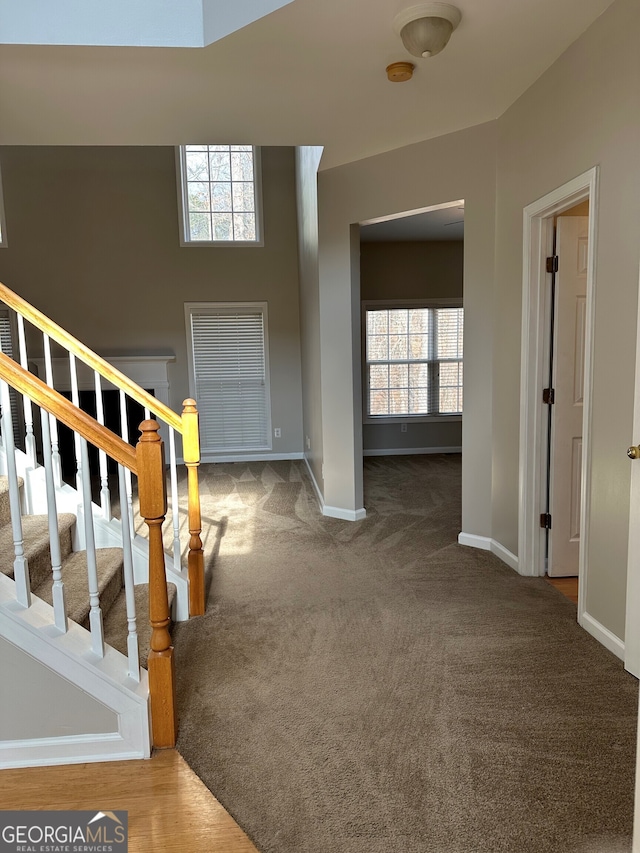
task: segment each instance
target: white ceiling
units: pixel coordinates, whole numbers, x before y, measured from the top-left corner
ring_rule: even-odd
[[[360,229],[360,242],[440,241],[462,241],[464,236],[464,205],[457,204],[450,207],[444,207],[418,214],[394,218],[368,225],[362,225]]]
[[[130,48],[6,45],[0,46],[0,144],[172,144],[202,141],[287,145],[324,145],[323,169],[498,118],[610,4],[610,0],[456,0],[464,16],[445,51],[430,60],[413,59],[417,66],[413,79],[403,84],[387,82],[384,68],[392,61],[411,59],[391,27],[395,13],[413,0],[297,0],[205,48]]]

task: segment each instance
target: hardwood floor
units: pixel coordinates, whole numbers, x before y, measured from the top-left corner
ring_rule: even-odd
[[[186,851],[214,851],[218,853],[257,853],[255,846],[175,750],[163,750],[154,753],[150,761],[141,760],[4,770],[0,771],[0,801],[2,809],[64,809],[127,810],[129,827],[129,853],[176,853]]]
[[[576,606],[578,602],[578,577],[552,578],[545,576],[545,580],[573,602]]]

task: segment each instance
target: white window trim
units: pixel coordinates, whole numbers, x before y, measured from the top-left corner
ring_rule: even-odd
[[[416,307],[431,308],[463,308],[463,298],[430,298],[421,300],[370,300],[361,302],[361,328],[363,388],[362,398],[363,412],[363,424],[399,424],[408,422],[417,423],[436,423],[461,422],[464,414],[430,414],[382,416],[371,416],[368,412],[369,384],[366,356],[366,310],[387,309],[391,310]]]
[[[192,302],[184,303],[187,346],[189,381],[189,395],[198,402],[196,395],[195,368],[191,316],[194,311],[205,311],[209,310],[213,312],[226,311],[230,313],[236,312],[261,310],[263,317],[265,372],[265,390],[267,433],[267,444],[254,447],[228,448],[221,448],[217,450],[202,449],[209,456],[214,457],[218,455],[262,453],[271,451],[273,446],[273,437],[271,404],[270,381],[269,341],[268,332],[268,304],[265,300],[258,302]]]
[[[0,170],[0,248],[8,248],[7,231],[4,203],[4,196],[2,182],[1,167]]]
[[[184,154],[185,146],[181,145],[175,147],[179,227],[180,247],[218,248],[233,247],[264,247],[263,230],[262,177],[261,162],[261,148],[253,145],[254,167],[254,177],[256,208],[256,241],[201,241],[187,240],[186,236],[188,232],[187,223],[188,207],[186,203],[186,182],[184,178],[184,169],[185,165]]]

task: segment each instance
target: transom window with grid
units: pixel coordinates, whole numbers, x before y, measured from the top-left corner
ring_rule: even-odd
[[[188,244],[232,244],[243,243],[260,244],[259,167],[257,150],[251,145],[193,145],[179,147],[183,243]]]
[[[463,309],[459,307],[423,307],[365,308],[365,334],[367,414],[370,418],[427,415],[461,414],[463,406]]]

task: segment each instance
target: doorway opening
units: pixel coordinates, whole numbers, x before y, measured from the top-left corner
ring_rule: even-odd
[[[520,457],[519,553],[521,574],[577,579],[577,621],[590,631],[586,602],[590,476],[590,442],[597,173],[594,168],[524,209],[524,255]],[[554,581],[575,591],[576,581]]]
[[[462,453],[463,375],[463,334],[464,200],[457,201],[360,224],[360,288],[362,327],[362,392],[363,457],[404,457]]]

